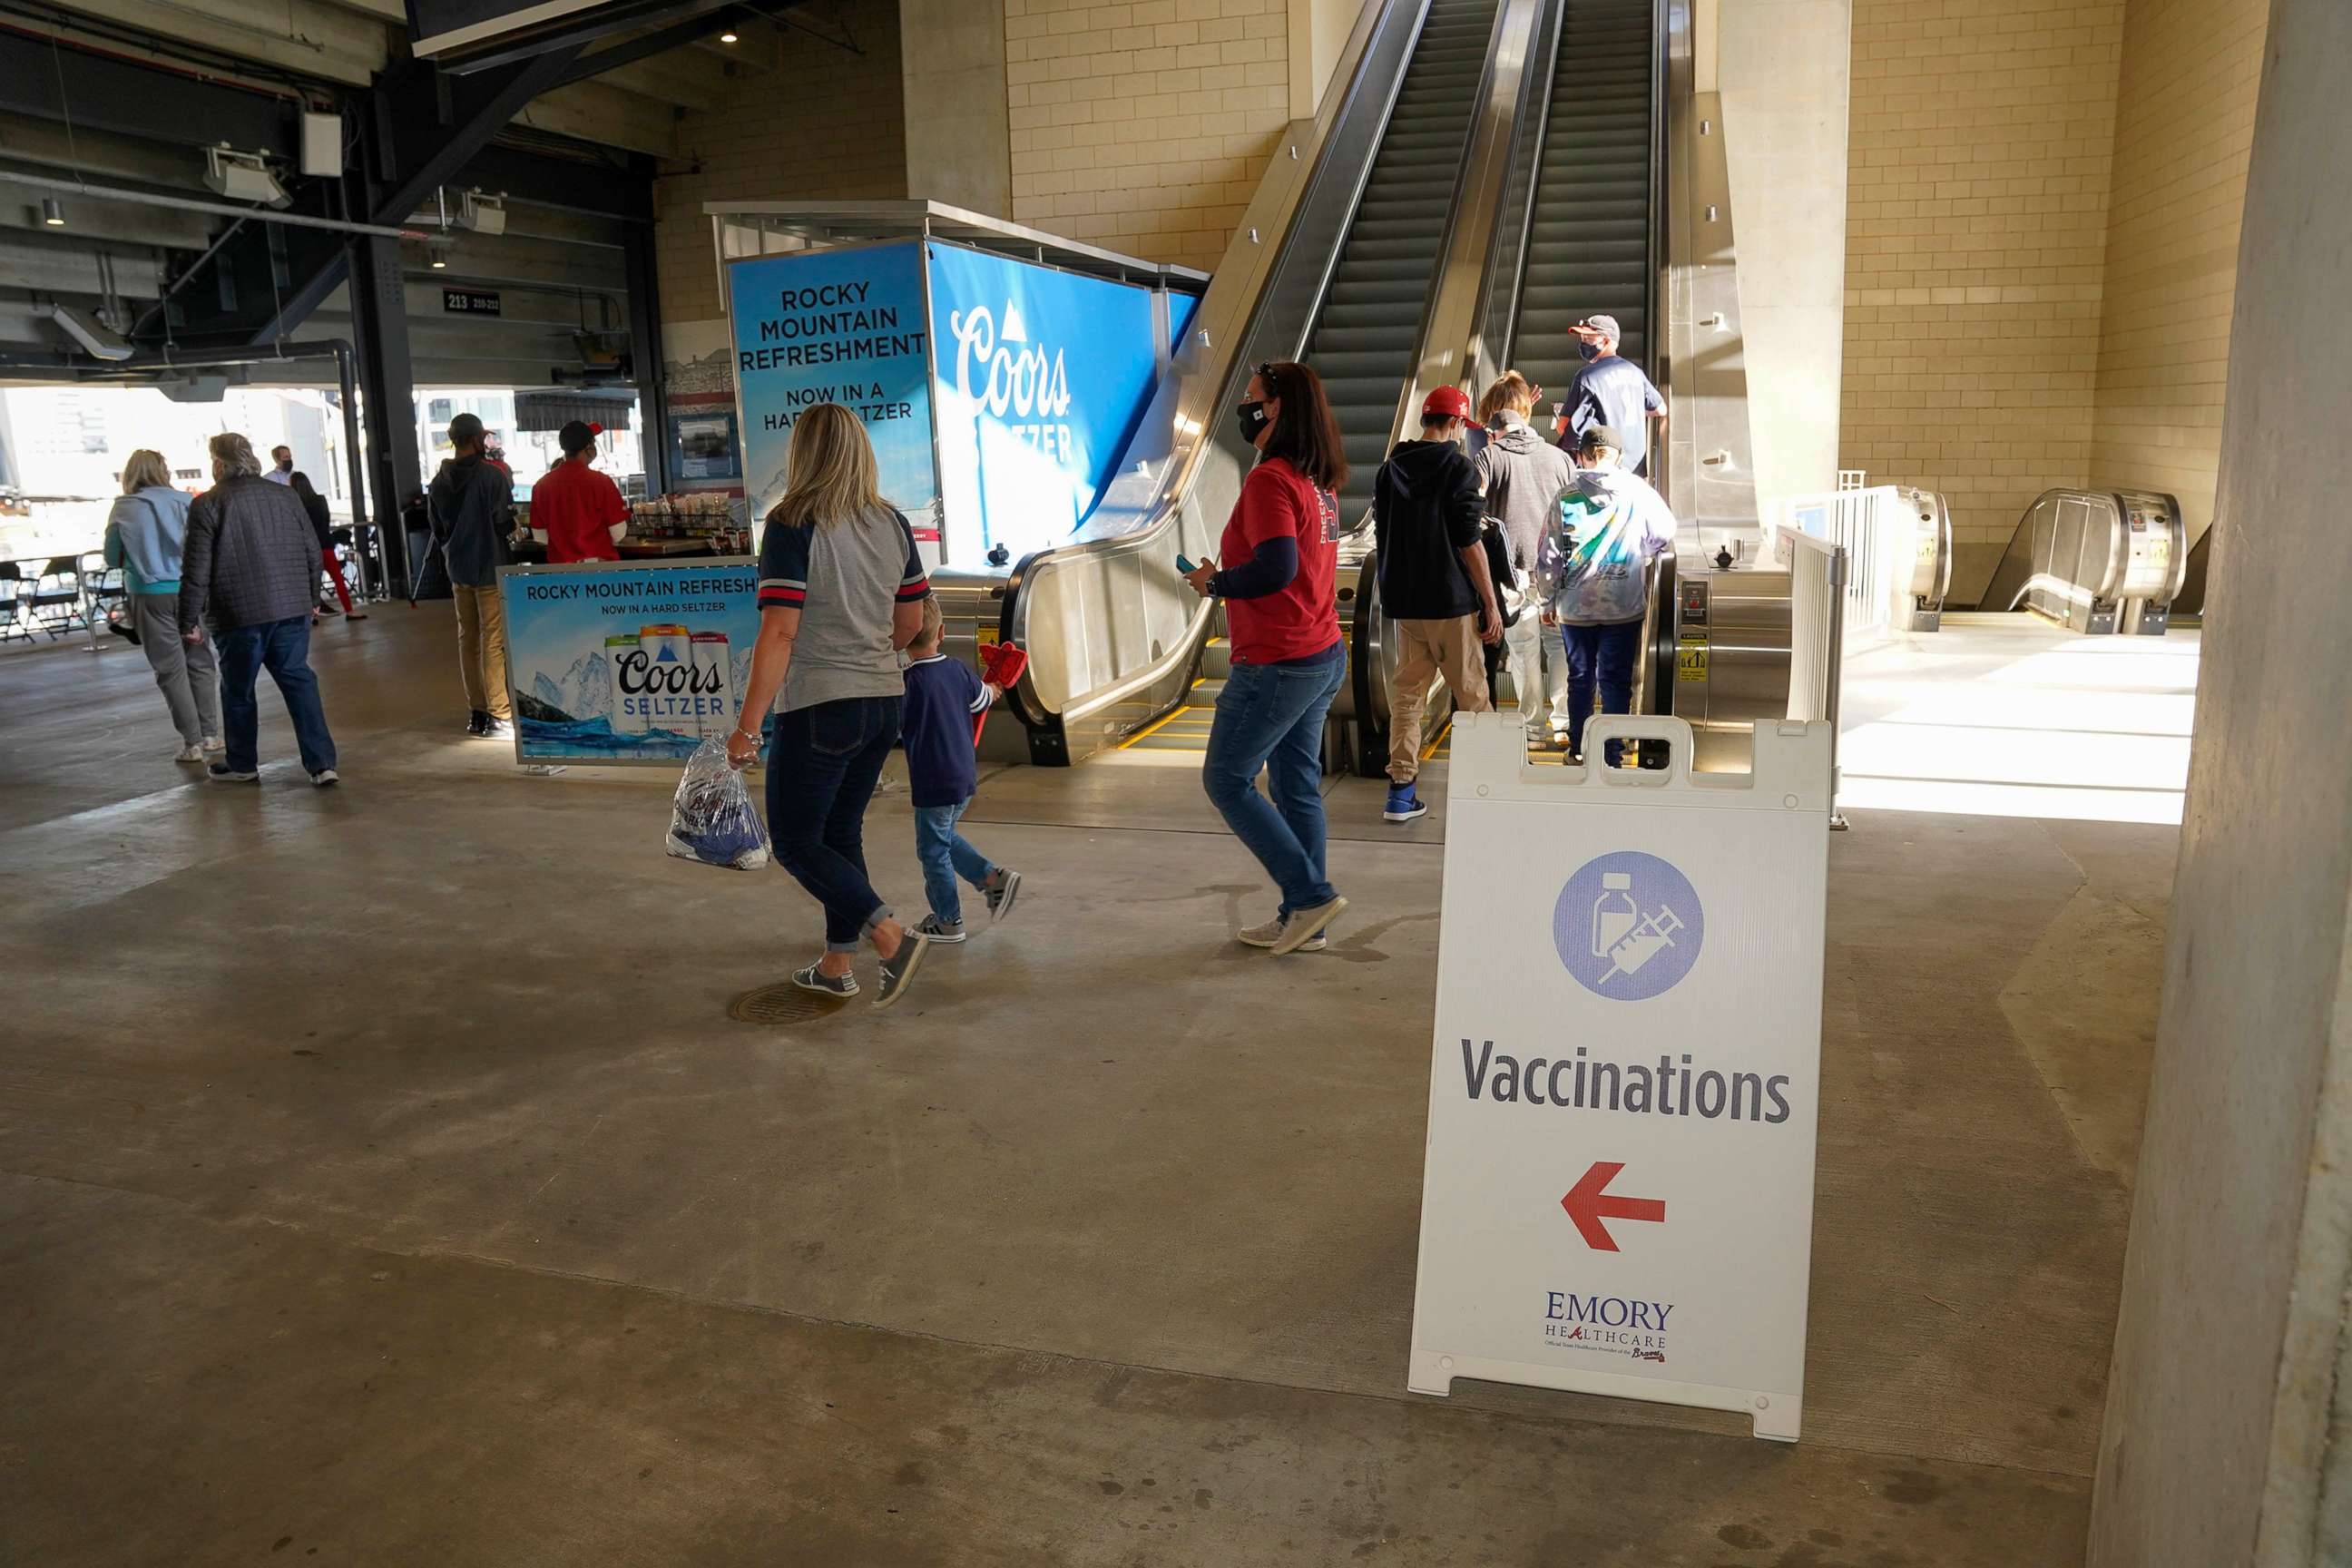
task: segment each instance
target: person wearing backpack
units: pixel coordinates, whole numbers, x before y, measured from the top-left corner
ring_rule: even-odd
[[[1548,529],[1557,519],[1559,501],[1576,487],[1576,468],[1570,457],[1534,430],[1529,416],[1543,393],[1517,371],[1507,371],[1488,386],[1479,405],[1491,434],[1474,461],[1484,487],[1486,515],[1501,528],[1507,546],[1510,584],[1503,596],[1507,619],[1505,649],[1523,723],[1533,731],[1548,706],[1550,748],[1565,752],[1569,746],[1569,707],[1564,647],[1549,645],[1535,600],[1534,580]],[[1512,608],[1527,612],[1508,617]]]
[[[1458,712],[1487,711],[1491,707],[1479,645],[1501,641],[1504,625],[1479,531],[1484,510],[1476,469],[1459,444],[1470,423],[1470,401],[1459,387],[1445,385],[1433,389],[1423,401],[1421,439],[1399,442],[1375,477],[1373,508],[1380,597],[1400,655],[1389,683],[1391,786],[1382,815],[1391,824],[1410,821],[1426,814],[1416,791],[1424,706],[1432,680],[1442,672]]]

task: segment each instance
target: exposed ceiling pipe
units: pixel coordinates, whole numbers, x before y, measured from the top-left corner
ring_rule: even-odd
[[[92,198],[215,215],[266,223],[411,240],[422,240],[429,237],[422,230],[316,216],[89,183],[77,179],[62,179],[0,168],[0,182]]]

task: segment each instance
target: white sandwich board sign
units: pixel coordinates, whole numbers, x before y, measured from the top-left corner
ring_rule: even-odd
[[[1583,767],[1529,766],[1515,714],[1458,717],[1453,731],[1436,1008],[1410,1388],[1438,1394],[1465,1377],[1749,1413],[1757,1436],[1795,1440],[1801,1418],[1818,1098],[1831,769],[1828,724],[1760,724],[1752,774],[1688,774],[1692,734],[1679,719],[1596,719]],[[1673,765],[1649,773],[1598,765],[1609,736],[1664,738]]]

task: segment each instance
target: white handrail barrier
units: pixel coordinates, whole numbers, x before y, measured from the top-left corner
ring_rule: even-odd
[[[1831,766],[1828,722],[1759,722],[1750,774],[1692,773],[1692,729],[1677,718],[1599,717],[1588,728],[1588,766],[1531,767],[1516,716],[1475,713],[1454,721],[1423,1198],[1409,1387],[1443,1395],[1457,1376],[1748,1413],[1757,1436],[1795,1440],[1801,1414],[1820,1057]],[[1598,766],[1610,740],[1663,740],[1670,765],[1655,772]]]

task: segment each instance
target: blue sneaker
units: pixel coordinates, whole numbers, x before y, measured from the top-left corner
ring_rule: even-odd
[[[1384,821],[1400,823],[1412,820],[1426,814],[1427,807],[1418,800],[1414,783],[1409,782],[1400,784],[1391,784],[1383,813]]]

